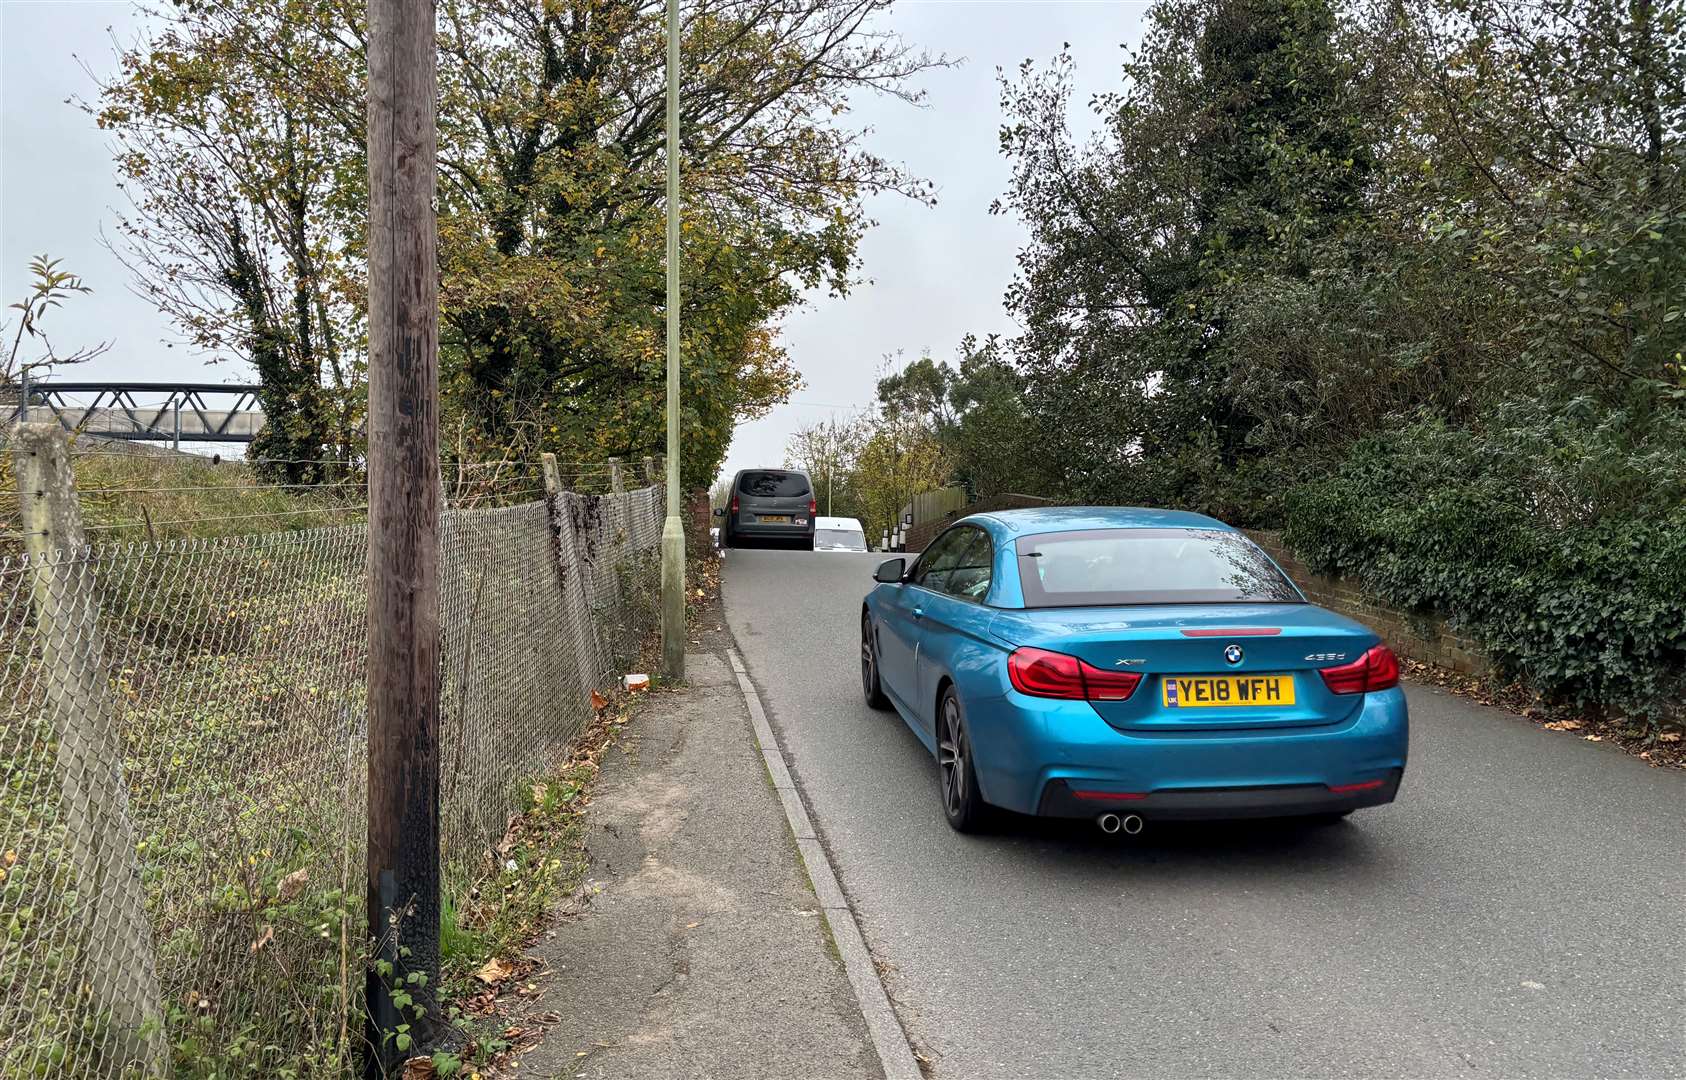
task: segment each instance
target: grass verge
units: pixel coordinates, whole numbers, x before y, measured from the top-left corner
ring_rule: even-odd
[[[581,887],[589,864],[585,846],[585,816],[604,752],[616,742],[631,715],[632,698],[617,694],[579,735],[569,760],[553,773],[525,784],[524,810],[511,815],[505,835],[471,871],[448,883],[441,929],[441,978],[439,1000],[458,1037],[429,1056],[412,1058],[405,1079],[465,1077],[471,1080],[526,1049],[533,1031],[508,1025],[501,1015],[500,999],[529,996],[537,989],[527,978],[533,967],[525,952],[553,921],[558,905]]]

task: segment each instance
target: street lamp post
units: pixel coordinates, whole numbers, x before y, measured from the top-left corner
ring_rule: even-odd
[[[662,665],[665,676],[676,681],[684,677],[685,627],[685,546],[680,514],[681,453],[679,436],[680,322],[679,256],[680,242],[679,195],[679,0],[667,0],[666,13],[667,50],[666,151],[666,344],[667,383],[666,480],[666,516],[662,536]]]

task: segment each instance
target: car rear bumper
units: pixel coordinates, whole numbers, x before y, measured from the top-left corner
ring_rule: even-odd
[[[1199,789],[1173,789],[1107,798],[1108,793],[1074,787],[1066,780],[1051,780],[1044,788],[1037,810],[1038,816],[1065,818],[1089,818],[1104,812],[1131,813],[1153,820],[1196,820],[1277,817],[1338,813],[1390,803],[1396,798],[1404,769],[1395,767],[1383,778],[1335,788],[1325,785],[1297,785]]]
[[[793,522],[788,524],[774,523],[733,523],[730,527],[730,535],[737,537],[770,538],[780,538],[793,539],[811,537],[816,530],[812,523],[797,524]]]
[[[1165,819],[1285,816],[1334,812],[1388,803],[1395,798],[1408,757],[1408,716],[1403,692],[1397,688],[1368,695],[1346,720],[1325,726],[1247,730],[1208,730],[1179,733],[1122,731],[1104,722],[1088,703],[1035,698],[1012,693],[970,706],[969,717],[982,793],[989,802],[1022,813],[1061,817],[1089,817],[1109,810]]]

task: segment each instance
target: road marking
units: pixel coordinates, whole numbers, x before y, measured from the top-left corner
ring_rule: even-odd
[[[843,963],[887,1080],[922,1080],[918,1064],[864,940],[855,915],[841,891],[834,868],[814,832],[760,698],[736,649],[728,648],[727,655],[752,719],[753,728],[797,845]]]

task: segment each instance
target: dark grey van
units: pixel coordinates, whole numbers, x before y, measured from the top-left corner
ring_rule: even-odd
[[[728,502],[723,512],[725,520],[722,536],[724,546],[730,547],[758,541],[783,541],[813,549],[817,505],[809,476],[801,470],[785,469],[742,470],[734,477]]]

